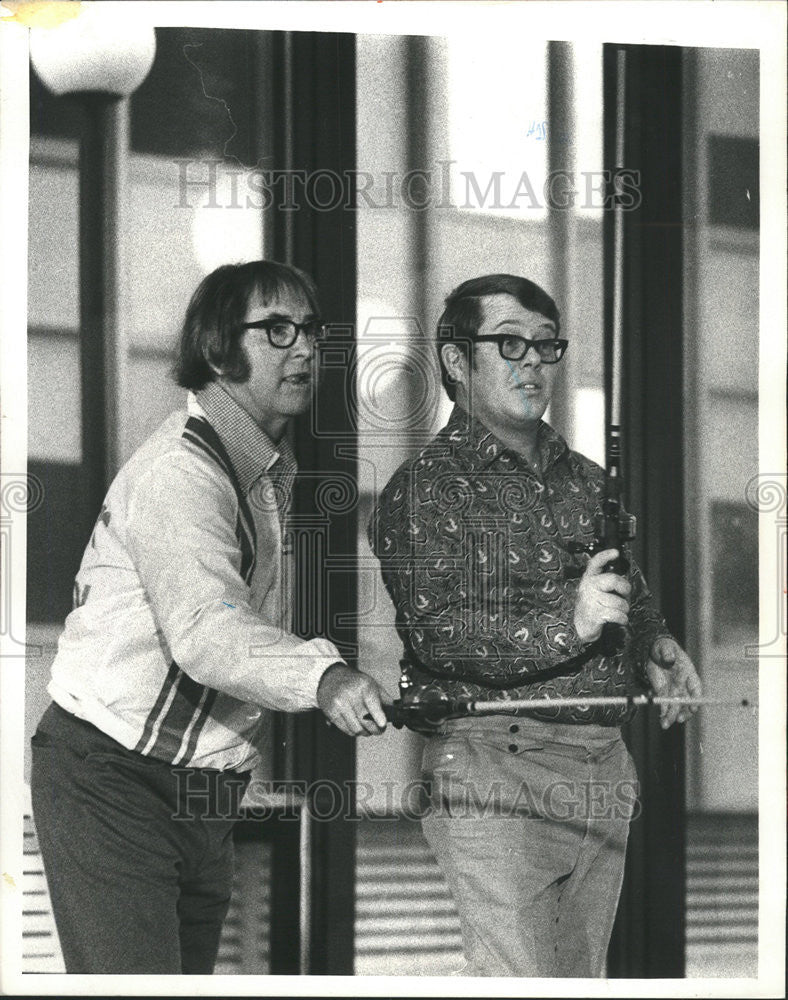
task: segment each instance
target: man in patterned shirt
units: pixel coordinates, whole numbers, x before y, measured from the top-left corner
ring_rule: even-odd
[[[348,735],[381,733],[386,723],[377,682],[344,663],[332,641],[319,637],[306,641],[292,634],[283,532],[296,465],[285,434],[291,418],[308,408],[315,383],[314,349],[323,332],[314,284],[305,273],[273,261],[222,266],[205,278],[190,301],[181,335],[176,373],[180,384],[190,390],[186,410],[172,414],[129,460],[112,483],[75,581],[75,605],[61,638],[49,688],[53,700],[33,737],[32,795],[34,815],[66,968],[69,973],[212,973],[232,885],[232,828],[249,774],[271,746],[271,710],[298,711],[317,707]]]
[[[423,766],[433,795],[422,825],[460,910],[467,975],[602,976],[621,885],[629,823],[637,801],[637,775],[619,729],[633,710],[612,705],[550,706],[534,711],[506,712],[507,699],[580,698],[638,693],[648,688],[660,695],[699,697],[701,685],[690,659],[671,636],[636,565],[626,578],[604,571],[617,552],[608,549],[589,559],[581,551],[593,538],[605,473],[595,464],[572,450],[543,419],[565,349],[556,303],[540,288],[522,277],[495,274],[467,281],[450,294],[438,326],[438,349],[444,387],[456,405],[447,424],[417,456],[400,467],[382,493],[370,524],[370,539],[396,610],[396,623],[417,689],[476,699],[501,701],[501,714],[449,719],[426,742]],[[606,656],[599,639],[607,622],[625,635],[617,652]],[[694,709],[673,705],[660,707],[663,728],[685,720]]]

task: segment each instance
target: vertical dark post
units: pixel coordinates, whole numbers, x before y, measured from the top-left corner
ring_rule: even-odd
[[[638,535],[632,549],[675,637],[684,642],[683,361],[682,269],[683,243],[681,184],[682,170],[682,50],[678,47],[627,47],[626,166],[640,172],[640,205],[625,213],[624,325],[625,333],[623,448],[627,508],[638,515]],[[641,785],[642,811],[631,830],[624,887],[609,955],[609,976],[682,978],[685,967],[685,804],[683,731],[675,725],[666,733],[660,729],[657,712],[641,713],[631,725],[626,736],[636,761]],[[605,164],[613,164],[616,46],[605,46]],[[612,302],[612,211],[605,218],[605,289],[606,329],[610,329]]]
[[[551,41],[548,45],[548,129],[547,133],[549,176],[553,178],[572,178],[574,170],[574,148],[566,138],[574,133],[572,71],[572,43]],[[565,197],[561,183],[557,183],[548,202],[550,251],[552,274],[552,284],[548,290],[559,305],[564,327],[569,313],[569,257],[573,211],[564,203]],[[563,436],[568,436],[571,419],[567,406],[568,392],[556,392],[551,401],[550,422]],[[563,187],[570,186],[564,180]]]
[[[119,278],[117,264],[119,245],[120,163],[122,134],[121,121],[122,109],[119,99],[104,93],[84,93],[76,95],[83,111],[83,130],[80,147],[80,362],[81,372],[83,476],[85,535],[89,534],[99,511],[111,478],[117,470],[117,408],[119,389],[117,370],[118,362],[116,337],[119,324]]]
[[[275,76],[273,43],[274,33],[265,31],[248,31],[249,57],[255,112],[252,124],[252,152],[255,162],[255,167],[263,173],[274,166],[272,158],[275,111],[273,107],[272,96]],[[271,203],[263,206],[263,259],[274,259],[274,221],[275,205]]]
[[[287,172],[277,191],[271,246],[274,257],[299,266],[312,275],[318,287],[324,316],[341,351],[346,351],[347,367],[331,366],[325,371],[315,412],[320,413],[321,426],[315,429],[309,414],[297,422],[294,444],[304,484],[294,495],[294,523],[307,522],[315,513],[315,481],[357,482],[356,455],[349,377],[356,318],[356,220],[352,174],[356,163],[355,66],[355,37],[350,34],[283,33],[273,33],[274,77],[272,87],[274,168]],[[337,816],[325,802],[322,810],[331,816],[313,824],[311,832],[311,870],[308,974],[353,974],[354,942],[355,825],[342,817],[354,809],[355,743],[329,726],[319,712],[296,717],[287,739],[295,742],[291,758],[294,778],[342,789],[343,801]],[[321,587],[321,617],[327,624],[330,639],[340,633],[346,660],[355,666],[355,627],[335,628],[338,616],[353,616],[356,606],[356,574],[352,569],[332,575],[330,588],[315,580],[311,587]],[[329,541],[331,555],[353,562],[356,554],[356,509],[330,512]],[[343,185],[344,196],[333,197],[330,176]]]
[[[428,209],[415,207],[429,202],[429,192],[418,180],[418,172],[429,172],[429,103],[428,96],[434,83],[430,78],[429,51],[430,38],[422,36],[407,36],[405,40],[406,50],[406,64],[407,139],[406,169],[411,181],[408,190],[411,200],[409,216],[409,260],[407,264],[411,280],[412,308],[424,332],[429,330],[429,303],[427,293],[427,278],[429,269],[428,252]]]

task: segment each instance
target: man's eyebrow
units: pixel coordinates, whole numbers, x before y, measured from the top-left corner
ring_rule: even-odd
[[[494,330],[501,326],[509,324],[515,324],[519,321],[515,318],[511,317],[509,318],[505,318],[498,322],[493,328]],[[538,329],[546,329],[554,333],[555,331],[555,325],[551,320],[546,320],[541,324],[539,325]]]
[[[296,322],[291,314],[281,313],[269,313],[261,318],[270,321],[283,321]],[[319,315],[312,313],[307,313],[304,318],[304,322],[310,322],[319,319]]]
[[[275,313],[268,313],[262,318],[266,320],[275,321],[292,321],[292,315],[283,313]]]

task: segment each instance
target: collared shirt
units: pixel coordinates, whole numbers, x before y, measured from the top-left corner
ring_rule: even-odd
[[[637,566],[631,565],[630,629],[622,651],[603,657],[596,646],[583,644],[573,624],[577,588],[586,563],[578,548],[592,541],[604,482],[604,470],[583,456],[570,450],[561,436],[542,421],[537,434],[541,473],[457,405],[447,425],[415,458],[401,465],[383,491],[369,525],[370,544],[380,561],[384,582],[396,608],[396,624],[417,683],[460,697],[504,701],[521,698],[602,696],[637,693],[645,687],[644,666],[654,638],[670,634]],[[632,710],[610,706],[552,707],[527,713],[541,719],[569,723],[619,724]]]
[[[216,430],[229,458],[240,491],[247,496],[264,474],[272,487],[272,496],[284,522],[286,518],[294,479],[297,472],[297,464],[288,440],[284,436],[275,446],[253,419],[218,383],[212,382],[196,394],[196,400],[204,412],[209,422]]]
[[[128,748],[185,766],[246,770],[254,767],[271,735],[267,709],[298,711],[315,707],[318,682],[328,665],[342,660],[335,646],[326,639],[303,640],[290,633],[290,574],[282,543],[282,524],[297,466],[285,439],[275,446],[242,408],[215,382],[195,395],[189,394],[187,412],[173,413],[130,459],[112,483],[75,580],[75,608],[66,620],[48,692],[62,707],[93,724]]]

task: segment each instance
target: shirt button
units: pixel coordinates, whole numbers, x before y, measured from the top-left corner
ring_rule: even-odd
[[[518,746],[515,744],[510,744],[508,747],[509,752],[514,753],[518,752]]]
[[[519,725],[515,724],[511,724],[509,728],[509,732],[514,734],[519,732]]]

